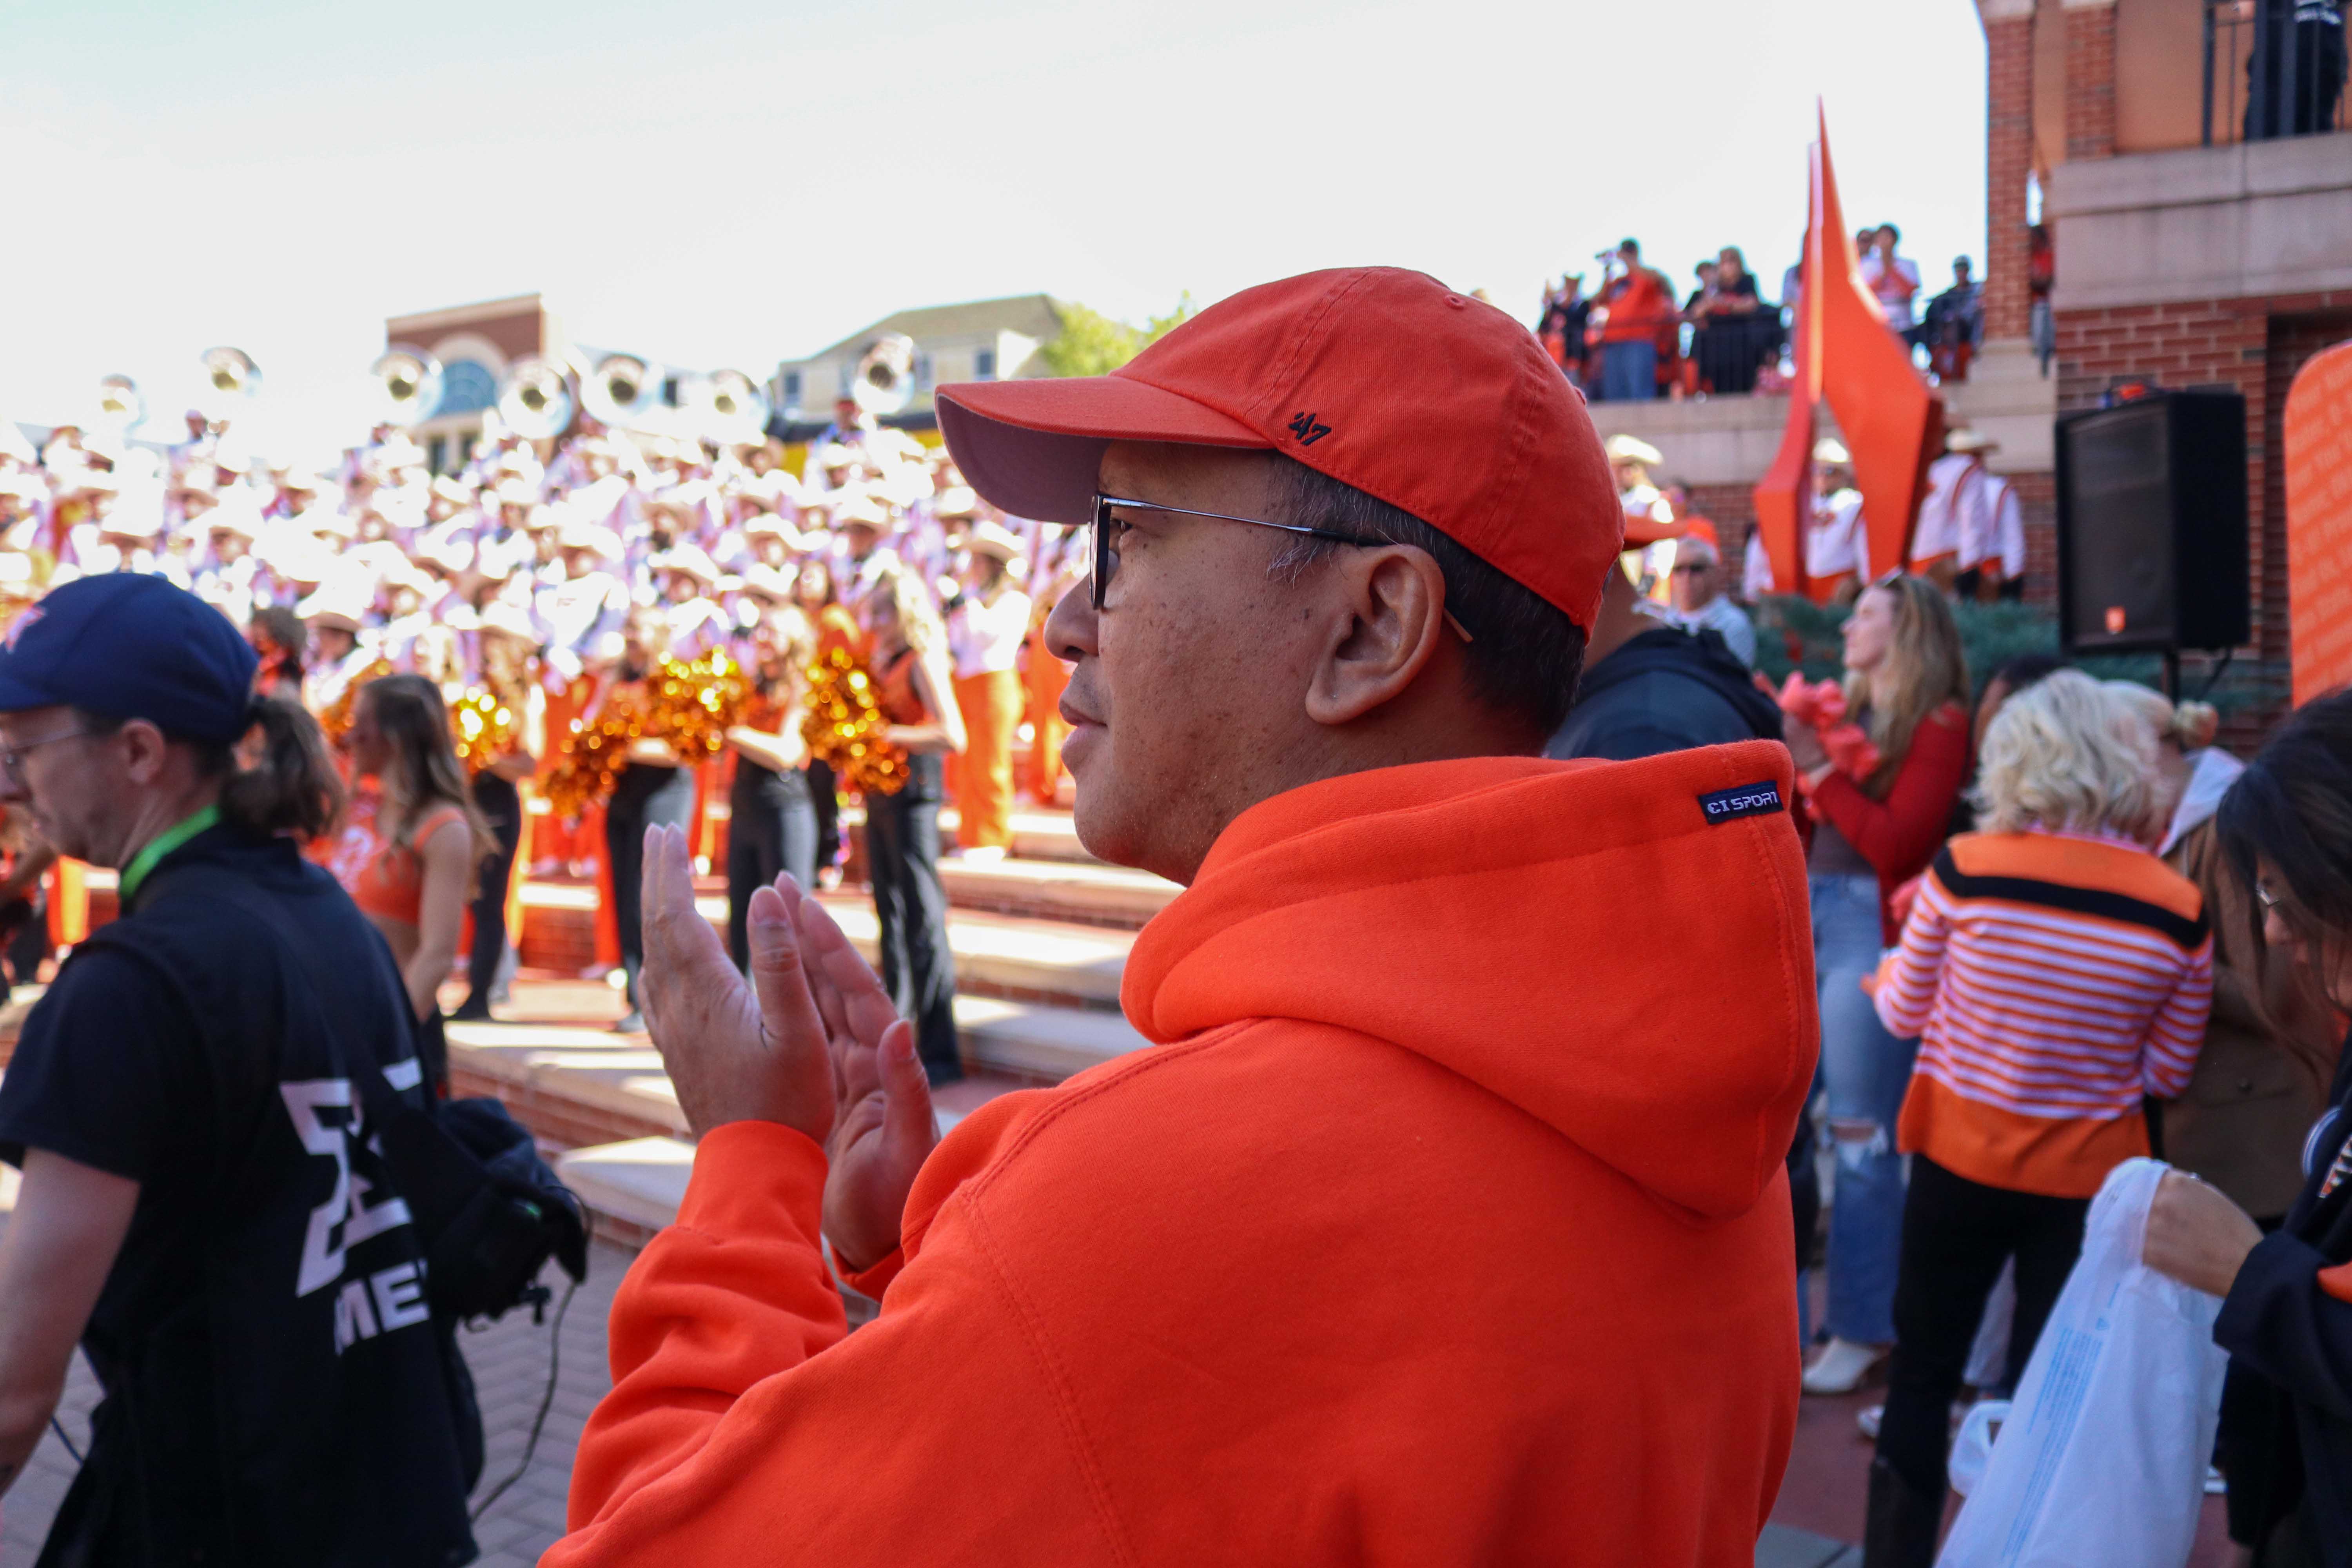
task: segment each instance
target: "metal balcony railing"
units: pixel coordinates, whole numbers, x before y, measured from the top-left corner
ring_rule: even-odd
[[[2346,52],[2344,15],[2347,0],[2207,0],[2204,6],[2202,139],[2206,146],[2329,132],[2351,128],[2345,102]]]

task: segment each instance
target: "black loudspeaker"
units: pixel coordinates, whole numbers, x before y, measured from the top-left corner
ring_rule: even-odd
[[[2198,390],[2158,394],[2060,420],[2055,433],[2061,638],[2069,653],[2235,648],[2251,637],[2245,399],[2236,392]]]

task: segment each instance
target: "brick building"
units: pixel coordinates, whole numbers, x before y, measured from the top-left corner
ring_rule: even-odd
[[[440,361],[445,374],[436,408],[412,431],[436,473],[459,467],[481,430],[484,412],[495,405],[501,379],[514,362],[531,356],[561,357],[567,344],[561,324],[537,293],[386,319],[384,343],[421,349]]]
[[[2121,383],[2232,386],[2247,397],[2249,516],[2252,547],[2253,642],[2235,658],[2243,677],[2283,692],[2288,649],[2280,414],[2293,374],[2317,349],[2352,335],[2352,142],[2340,102],[2313,106],[2301,123],[2260,96],[2266,44],[2251,5],[2208,0],[1979,0],[1989,42],[1990,260],[1986,335],[2012,344],[2029,334],[2027,189],[2038,182],[2056,262],[2048,302],[2057,414],[2092,407]]]

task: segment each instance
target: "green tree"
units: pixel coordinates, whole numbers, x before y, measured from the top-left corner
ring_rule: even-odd
[[[1186,292],[1169,315],[1150,317],[1141,328],[1108,317],[1080,303],[1067,302],[1056,306],[1062,327],[1060,334],[1039,350],[1039,355],[1054,376],[1084,376],[1106,374],[1122,365],[1196,311],[1191,298]]]

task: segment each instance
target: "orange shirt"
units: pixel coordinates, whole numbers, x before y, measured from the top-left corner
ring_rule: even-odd
[[[383,793],[372,784],[352,792],[342,826],[336,835],[312,847],[311,857],[331,873],[365,914],[415,925],[420,920],[423,874],[420,848],[448,824],[463,822],[463,810],[447,803],[433,808],[416,824],[408,845],[400,844],[385,832]]]

